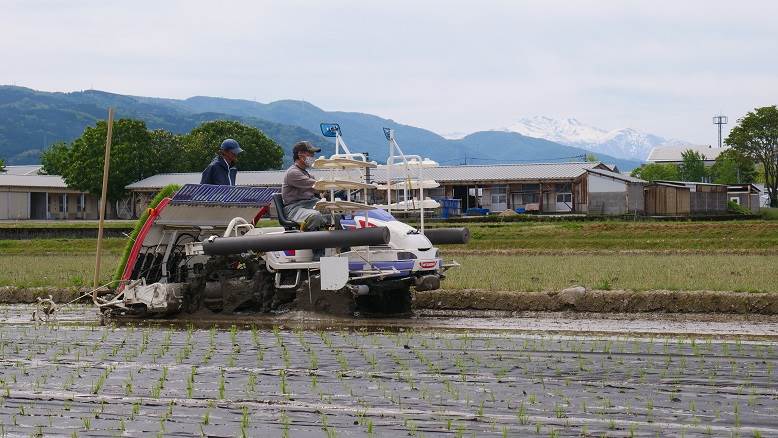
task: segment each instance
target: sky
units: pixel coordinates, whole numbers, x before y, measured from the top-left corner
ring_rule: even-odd
[[[778,1],[588,1],[580,0],[558,1],[401,1],[155,1],[135,0],[130,2],[3,0],[0,16],[0,82],[49,91],[103,90],[123,94],[176,98],[200,95],[239,98],[268,102],[283,99],[303,99],[327,110],[367,112],[444,134],[503,128],[522,118],[543,115],[558,118],[572,117],[603,129],[632,128],[700,144],[715,144],[718,135],[711,116],[727,114],[731,125],[755,107],[778,104]]]

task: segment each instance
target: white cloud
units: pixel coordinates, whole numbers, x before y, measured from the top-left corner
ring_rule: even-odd
[[[324,108],[370,112],[441,132],[468,131],[509,125],[518,118],[539,114],[574,116],[609,129],[628,126],[706,144],[716,139],[709,117],[721,110],[733,120],[755,106],[778,103],[778,31],[771,21],[778,11],[777,2],[672,1],[530,1],[432,2],[297,1],[269,2],[141,1],[120,3],[100,1],[16,1],[5,4],[0,19],[0,51],[4,59],[0,82],[51,90],[75,90],[93,87],[121,93],[183,98],[193,95],[212,95],[268,101],[287,98],[305,99]]]

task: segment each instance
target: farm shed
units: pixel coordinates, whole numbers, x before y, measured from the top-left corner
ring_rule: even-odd
[[[58,219],[98,219],[98,203],[96,198],[86,193],[68,188],[61,176],[29,174],[20,175],[4,173],[0,175],[0,220],[14,220],[37,219],[43,220]]]
[[[755,184],[738,184],[736,185],[731,185],[727,186],[727,195],[728,201],[732,201],[749,210],[754,214],[759,214],[760,210],[760,204],[761,191]]]
[[[651,216],[688,216],[690,213],[690,189],[684,185],[680,184],[665,182],[656,182],[645,185],[644,190],[645,214]]]
[[[618,215],[630,213],[642,214],[644,210],[644,186],[646,181],[626,175],[597,168],[586,170],[587,190],[581,195],[586,196],[588,215]]]
[[[689,188],[690,192],[690,215],[695,216],[722,215],[727,213],[727,185],[695,182],[677,181],[656,181],[656,182],[680,185]]]
[[[553,213],[585,212],[587,208],[586,169],[599,169],[611,172],[613,168],[599,162],[571,162],[564,163],[506,164],[484,165],[446,166],[425,169],[423,178],[437,181],[441,187],[424,191],[425,197],[441,200],[446,199],[459,199],[462,212],[468,208],[483,207],[493,212],[520,209]],[[176,174],[159,174],[126,186],[131,195],[127,207],[137,216],[155,193],[168,184],[199,183],[200,173],[180,173]],[[285,170],[270,171],[242,171],[238,173],[237,184],[262,187],[281,187]],[[372,182],[385,183],[385,171],[380,167],[371,171]],[[377,191],[370,200],[378,203],[385,201],[385,192]],[[402,200],[402,190],[392,195],[392,200]],[[314,176],[325,177],[325,173],[313,169]]]

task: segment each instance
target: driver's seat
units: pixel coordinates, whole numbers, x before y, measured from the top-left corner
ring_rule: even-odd
[[[284,205],[282,195],[281,193],[276,193],[272,195],[273,201],[276,211],[279,223],[287,230],[300,230],[300,224],[296,222],[289,219],[286,215],[284,211]]]

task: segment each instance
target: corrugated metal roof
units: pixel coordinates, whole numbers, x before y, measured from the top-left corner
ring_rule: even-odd
[[[547,163],[525,164],[483,165],[443,166],[424,170],[424,179],[433,179],[439,182],[477,181],[495,181],[510,180],[514,181],[548,179],[573,179],[582,175],[587,170],[601,164],[596,162],[578,162],[574,163]]]
[[[22,175],[0,174],[0,187],[35,187],[56,188],[67,189],[67,186],[64,180],[61,176],[49,175]]]
[[[6,165],[3,172],[0,172],[0,175],[37,175],[42,168],[42,165]]]
[[[713,161],[724,151],[728,149],[728,147],[723,147],[721,148],[702,145],[691,145],[682,147],[672,146],[656,147],[651,150],[647,159],[648,162],[680,162],[683,160],[682,155],[686,150],[693,150],[698,152],[704,156],[706,161]]]
[[[548,163],[447,166],[424,169],[424,179],[433,179],[439,182],[495,181],[550,180],[574,179],[581,176],[587,169],[591,169],[601,164],[596,162],[578,162],[574,163]],[[159,174],[134,183],[127,186],[127,190],[156,190],[170,184],[195,184],[199,182],[201,177],[201,173],[175,173],[173,174]],[[276,170],[272,171],[238,171],[237,185],[268,187],[282,185],[285,170]],[[371,179],[376,182],[384,183],[386,179],[385,168],[371,169]],[[318,178],[325,178],[329,171],[317,170],[310,172]]]
[[[670,184],[680,185],[687,186],[699,186],[697,185],[704,186],[726,186],[725,184],[707,183],[702,182],[684,181],[661,180],[656,180],[655,182]]]
[[[587,169],[587,173],[588,172],[605,176],[620,180],[631,183],[646,183],[647,181],[627,175],[620,173],[613,172],[600,169],[592,168],[594,169]]]

